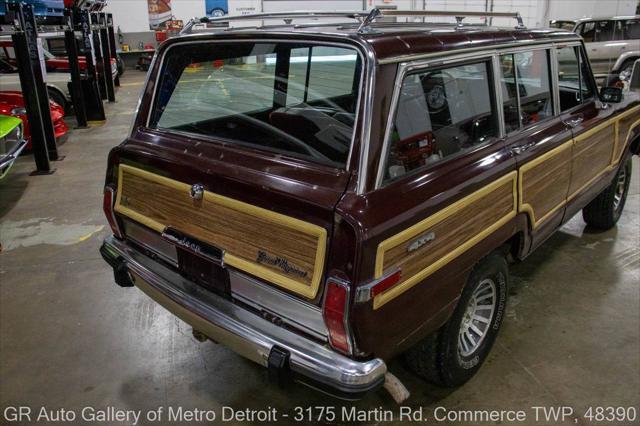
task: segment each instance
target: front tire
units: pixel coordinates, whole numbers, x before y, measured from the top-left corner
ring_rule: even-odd
[[[65,112],[65,116],[67,112],[66,98],[65,100],[64,96],[54,89],[49,89],[48,92],[49,98],[56,103],[62,107]]]
[[[469,277],[453,315],[439,331],[428,337],[406,353],[405,358],[409,367],[419,376],[439,386],[450,387],[458,386],[469,380],[479,369],[489,354],[504,318],[508,291],[508,266],[505,257],[498,253],[492,253],[475,266]]]
[[[619,169],[610,185],[583,209],[583,218],[588,225],[596,229],[607,230],[615,226],[621,215],[625,204],[631,180],[632,166],[632,160],[630,155],[626,161]]]
[[[631,76],[635,60],[636,59],[628,59],[628,60],[624,62],[620,69],[619,75],[619,79],[623,81],[629,81]]]

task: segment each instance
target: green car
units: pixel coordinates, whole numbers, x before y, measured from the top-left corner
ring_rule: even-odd
[[[23,138],[23,134],[22,121],[18,118],[2,115],[0,115],[0,179],[4,178],[20,153],[25,147],[27,143]]]

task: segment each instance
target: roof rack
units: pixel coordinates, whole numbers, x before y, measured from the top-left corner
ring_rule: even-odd
[[[309,18],[315,19],[322,18],[350,18],[359,22],[358,33],[364,33],[371,32],[371,25],[380,18],[393,17],[455,17],[458,28],[463,25],[463,19],[470,17],[485,17],[512,18],[517,20],[517,29],[526,29],[521,16],[518,12],[480,12],[446,11],[408,10],[395,10],[374,8],[370,11],[337,11],[333,12],[321,11],[299,11],[258,13],[234,16],[227,16],[215,18],[204,17],[200,18],[194,17],[184,27],[180,34],[186,34],[191,33],[194,25],[201,23],[208,24],[215,24],[239,21],[274,19],[283,19],[286,25],[290,25],[294,19]]]
[[[516,19],[517,23],[516,29],[522,29],[526,28],[519,12],[480,12],[472,11],[468,12],[462,11],[439,11],[417,10],[397,10],[381,9],[373,8],[362,22],[358,29],[358,33],[368,32],[372,23],[380,18],[391,17],[455,17],[458,27],[462,27],[464,19],[468,17],[484,17],[511,18]]]

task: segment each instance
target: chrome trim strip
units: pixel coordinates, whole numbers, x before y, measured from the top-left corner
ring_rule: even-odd
[[[307,333],[322,341],[327,341],[327,331],[321,311],[317,306],[306,303],[241,272],[229,269],[230,286],[232,297],[260,311],[265,311],[286,323]]]
[[[367,75],[365,80],[366,86],[364,97],[364,102],[363,121],[360,142],[360,154],[357,178],[356,194],[360,195],[366,192],[366,184],[368,173],[368,162],[370,146],[372,113],[373,107],[374,90],[376,74],[375,54],[369,45],[364,45],[367,55]]]
[[[364,303],[372,300],[371,289],[399,271],[399,268],[396,267],[391,269],[381,277],[379,279],[375,279],[364,285],[357,287],[355,292],[354,303]]]
[[[133,221],[129,220],[123,218],[124,231],[124,235],[127,239],[131,239],[134,243],[138,244],[156,255],[176,268],[178,267],[178,262],[177,251],[174,245],[167,242],[158,234],[153,231],[146,228]]]
[[[506,135],[506,131],[504,115],[504,102],[502,90],[501,70],[499,56],[496,52],[492,56],[492,65],[493,69],[494,89],[495,93],[494,97],[497,105],[496,105],[498,113],[499,136],[502,140]]]
[[[340,354],[323,345],[267,321],[251,312],[200,287],[133,249],[125,243],[110,236],[105,239],[102,251],[104,256],[113,259],[114,263],[123,262],[131,272],[143,280],[135,284],[145,291],[152,290],[154,299],[181,318],[192,323],[211,338],[223,344],[243,356],[263,366],[267,366],[269,353],[275,345],[290,352],[290,367],[292,371],[314,381],[348,393],[356,393],[369,390],[383,383],[387,368],[383,360],[376,358],[366,361],[357,361]]]
[[[561,113],[560,107],[559,84],[559,74],[558,76],[559,69],[557,59],[557,51],[558,47],[553,46],[550,50],[549,58],[551,67],[551,85],[553,101],[553,106],[554,116],[559,116]]]
[[[580,43],[580,41],[573,37],[569,38],[560,38],[552,40],[537,39],[525,40],[493,46],[472,47],[445,51],[432,52],[420,54],[416,54],[402,55],[381,59],[377,62],[380,64],[386,64],[415,61],[425,59],[440,58],[452,55],[464,55],[481,51],[490,51],[499,50],[522,47],[527,47],[542,44],[551,45],[551,44],[567,42],[575,42]]]
[[[161,55],[159,66],[158,67],[160,76],[162,72],[166,55],[174,47],[186,44],[229,43],[245,43],[249,42],[298,44],[302,42],[310,45],[331,46],[343,47],[352,49],[358,54],[363,65],[365,64],[365,59],[362,50],[367,51],[367,55],[369,55],[370,46],[356,40],[349,39],[355,42],[354,44],[343,42],[338,42],[307,39],[252,38],[242,39],[233,39],[221,37],[213,37],[221,34],[215,34],[209,33],[207,39],[202,40],[193,38],[203,35],[195,34],[188,34],[183,36],[184,40],[170,44],[166,49],[157,51],[150,66],[143,92],[144,93],[149,82],[149,76],[154,68],[157,57]],[[154,106],[156,95],[159,89],[158,79],[156,79],[151,98],[145,123],[146,128],[150,128],[150,119],[154,111]],[[345,170],[350,171],[349,162],[352,156],[356,134],[355,125],[351,137],[350,151],[345,164]],[[365,73],[363,69],[361,73],[358,93],[362,92],[363,83],[372,84],[365,80]],[[359,118],[360,113],[359,108],[361,100],[361,96],[359,96],[357,101],[355,123],[357,123]],[[367,58],[367,69],[375,62],[369,63],[369,58]],[[363,127],[370,121],[366,119],[363,122]],[[172,130],[166,129],[159,130],[170,132]],[[137,117],[137,108],[134,117]],[[206,135],[197,134],[201,137]],[[188,134],[190,132],[182,132]]]

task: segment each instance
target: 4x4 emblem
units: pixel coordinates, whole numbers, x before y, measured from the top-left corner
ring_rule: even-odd
[[[193,184],[190,189],[190,195],[192,199],[197,200],[202,200],[204,193],[204,186],[201,184]]]
[[[428,233],[423,235],[418,238],[411,243],[407,248],[407,252],[411,252],[417,250],[432,241],[436,239],[434,238],[436,237],[434,232],[430,232]]]

